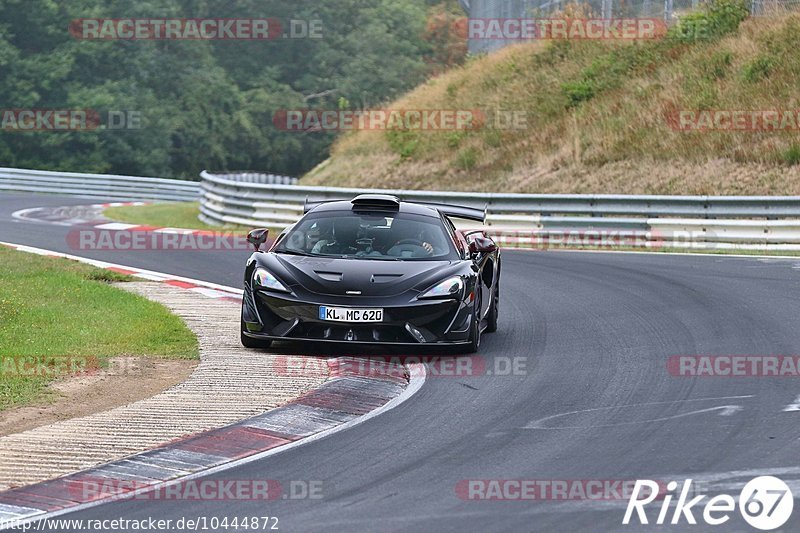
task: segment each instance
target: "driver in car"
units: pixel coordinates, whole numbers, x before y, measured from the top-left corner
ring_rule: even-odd
[[[356,218],[344,217],[334,219],[332,235],[327,239],[322,239],[317,242],[312,249],[312,253],[328,255],[347,255],[356,253],[357,249],[356,242],[358,238],[360,227],[360,220]]]
[[[312,252],[322,240],[323,242],[324,244],[332,240],[331,236],[332,232],[330,224],[323,224],[327,221],[320,221],[314,223],[308,231],[306,235],[305,244],[303,251]]]
[[[399,219],[394,221],[392,228],[392,235],[395,240],[394,245],[388,250],[387,254],[397,256],[410,255],[413,257],[422,255],[415,248],[421,248],[424,253],[429,256],[433,255],[434,250],[433,245],[426,241],[422,232],[416,223]]]

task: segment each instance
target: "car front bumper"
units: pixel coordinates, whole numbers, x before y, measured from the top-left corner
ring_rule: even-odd
[[[244,335],[255,339],[276,340],[295,340],[368,344],[427,345],[462,344],[469,341],[472,310],[471,303],[455,299],[439,300],[415,300],[411,302],[398,302],[392,299],[365,299],[361,298],[342,301],[338,298],[331,301],[303,301],[288,295],[246,289],[244,293],[242,315],[242,330]],[[327,306],[359,308],[382,308],[385,312],[381,323],[350,323],[326,321],[319,318],[319,306]]]

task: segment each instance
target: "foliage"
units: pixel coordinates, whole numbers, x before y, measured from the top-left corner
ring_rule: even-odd
[[[749,2],[745,0],[712,0],[703,4],[701,10],[682,16],[676,25],[669,29],[669,37],[677,41],[713,40],[728,34],[736,30],[741,22],[749,16]]]
[[[82,109],[139,111],[143,114],[141,129],[58,132],[0,131],[0,166],[193,178],[203,169],[228,170],[253,169],[298,176],[326,158],[333,134],[285,132],[273,126],[272,116],[278,109],[335,108],[344,100],[359,108],[374,105],[396,97],[425,79],[429,73],[455,61],[449,40],[426,35],[426,24],[437,13],[452,13],[453,0],[436,0],[338,0],[332,3],[307,0],[206,0],[195,2],[180,0],[144,0],[133,3],[128,0],[2,0],[0,6],[0,96],[4,109]],[[322,38],[233,41],[78,40],[67,32],[70,21],[83,18],[267,18],[322,21]]]

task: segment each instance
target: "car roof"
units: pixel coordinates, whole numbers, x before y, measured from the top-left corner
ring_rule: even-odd
[[[347,211],[388,213],[397,212],[397,210],[374,208],[375,207],[354,209],[353,202],[347,199],[342,201],[335,201],[322,203],[314,207],[309,213],[315,213],[340,211]],[[440,212],[435,207],[400,201],[399,206],[399,212],[419,215],[440,218]]]

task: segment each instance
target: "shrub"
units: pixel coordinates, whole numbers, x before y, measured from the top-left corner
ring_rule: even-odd
[[[456,163],[457,167],[463,170],[472,170],[477,165],[477,161],[478,155],[476,149],[471,147],[463,150],[458,153]]]
[[[793,144],[787,149],[783,152],[782,157],[784,163],[790,166],[796,165],[800,163],[800,146]]]
[[[409,159],[414,156],[419,145],[419,139],[416,132],[404,130],[393,129],[386,132],[386,139],[391,149],[403,159]]]
[[[749,16],[749,2],[745,0],[711,0],[703,5],[702,10],[681,17],[678,23],[669,29],[668,36],[671,40],[681,41],[713,40],[719,38],[736,30],[741,22]]]
[[[743,79],[748,82],[756,82],[767,77],[774,66],[774,60],[770,57],[761,56],[755,59],[746,65],[744,66],[742,74]]]

